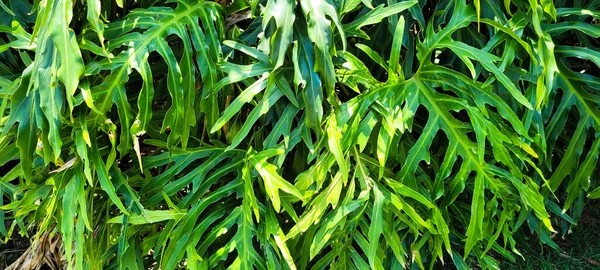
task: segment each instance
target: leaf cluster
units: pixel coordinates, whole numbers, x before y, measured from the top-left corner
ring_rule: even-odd
[[[599,198],[600,106],[600,0],[508,0],[504,1],[426,0],[236,0],[226,3],[197,0],[87,0],[83,1],[49,0],[39,1],[12,0],[0,2],[0,233],[6,241],[16,232],[36,238],[49,232],[61,234],[68,269],[201,269],[212,268],[253,269],[362,269],[435,268],[444,263],[462,267],[498,268],[501,260],[519,260],[519,248],[531,239],[558,249],[552,238],[557,233],[564,235],[575,225],[587,200]]]

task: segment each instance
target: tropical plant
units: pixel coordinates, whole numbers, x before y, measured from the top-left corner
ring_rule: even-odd
[[[221,3],[198,0],[81,0],[3,0],[0,7],[0,166],[0,233],[7,242],[15,232],[32,237],[32,243],[57,233],[61,238],[68,269],[226,268],[257,269],[433,268],[444,262],[459,267],[498,268],[499,260],[519,260],[519,247],[530,238],[556,248],[554,233],[565,234],[575,224],[587,200],[600,197],[598,156],[600,149],[600,16],[598,0],[553,1],[377,0],[238,0]]]

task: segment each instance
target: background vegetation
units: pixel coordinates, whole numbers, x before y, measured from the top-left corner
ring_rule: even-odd
[[[239,0],[223,3],[189,0],[83,0],[3,0],[0,9],[0,176],[0,233],[5,241],[20,235],[33,240],[33,245],[19,263],[34,267],[43,263],[76,269],[215,268],[268,269],[429,268],[452,264],[459,268],[499,268],[504,262],[521,261],[522,251],[540,245],[559,249],[555,240],[575,227],[587,200],[600,198],[598,157],[600,150],[599,0],[472,0],[386,0]]]

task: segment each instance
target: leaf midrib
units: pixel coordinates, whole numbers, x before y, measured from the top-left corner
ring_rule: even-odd
[[[427,87],[420,81],[417,78],[415,81],[420,84],[419,91],[427,98],[431,105],[435,110],[436,115],[437,113],[436,119],[441,118],[446,124],[448,128],[452,134],[460,144],[464,151],[466,156],[470,159],[471,163],[475,163],[477,168],[477,172],[487,177],[485,170],[482,165],[477,158],[474,158],[468,147],[466,147],[464,142],[460,138],[458,134],[454,128],[452,124],[448,119],[443,111],[439,107],[433,98],[429,93],[429,91],[423,91],[421,88]]]
[[[188,17],[191,13],[195,12],[198,8],[204,5],[204,1],[200,1],[199,3],[190,7],[181,13],[178,13],[173,10],[173,18],[168,21],[164,23],[150,35],[146,38],[144,40],[132,53],[130,53],[127,59],[120,68],[116,75],[116,78],[120,78],[130,65],[131,62],[135,57],[138,53],[140,49],[144,48],[158,36],[169,28],[174,24]],[[116,87],[120,80],[114,80],[112,84],[108,87],[110,92]],[[107,97],[100,108],[104,108],[108,99]]]

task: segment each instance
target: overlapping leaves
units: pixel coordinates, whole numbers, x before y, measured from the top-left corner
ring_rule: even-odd
[[[65,256],[69,268],[213,268],[225,266],[232,268],[423,268],[451,262],[460,267],[497,268],[499,256],[514,261],[523,238],[533,234],[544,243],[557,248],[551,237],[552,232],[566,233],[588,198],[598,198],[600,136],[598,24],[597,2],[580,2],[576,7],[545,1],[353,1],[236,0],[226,6],[204,1],[158,1],[134,3],[47,1],[33,4],[37,13],[22,12],[30,3],[13,1],[1,8],[0,33],[0,92],[3,131],[0,140],[2,175],[0,186],[0,234],[8,238],[17,230],[24,234],[59,230],[65,244]]]

